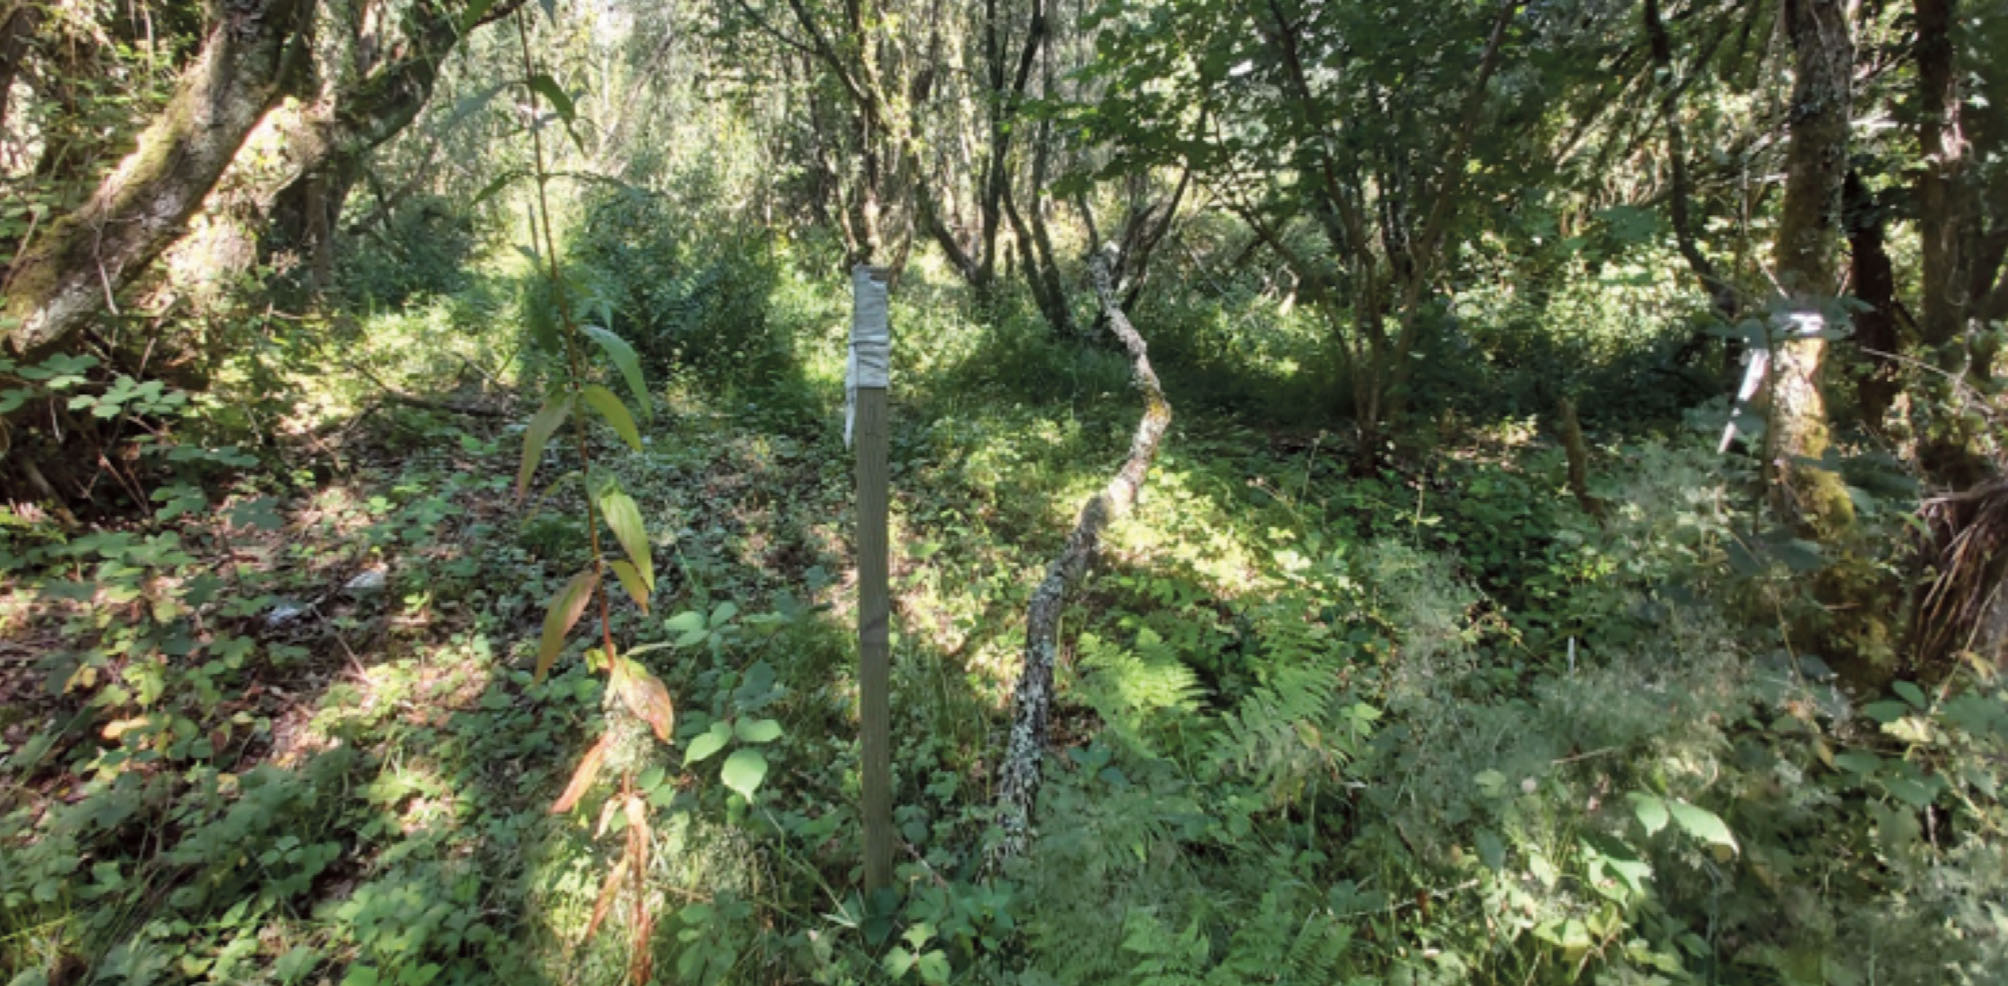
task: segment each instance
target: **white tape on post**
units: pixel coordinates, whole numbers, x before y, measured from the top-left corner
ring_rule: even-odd
[[[888,386],[890,355],[887,285],[883,269],[860,265],[853,268],[854,307],[846,372],[846,406],[844,438],[847,447],[852,443],[856,406],[856,392],[860,387],[884,389]]]

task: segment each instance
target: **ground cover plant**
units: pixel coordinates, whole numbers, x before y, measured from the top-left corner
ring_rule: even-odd
[[[1999,4],[1156,2],[570,4],[513,0],[113,5],[24,1],[0,17],[0,975],[5,984],[1237,983],[1990,984],[2008,980],[2008,486],[2002,482],[2005,194]],[[855,459],[844,438],[851,267],[881,267],[890,283],[891,886],[865,890]]]

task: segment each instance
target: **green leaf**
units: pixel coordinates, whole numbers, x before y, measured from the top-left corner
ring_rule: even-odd
[[[906,947],[894,946],[882,959],[882,968],[889,978],[897,980],[903,977],[912,969],[916,962],[916,958]]]
[[[1921,710],[1926,708],[1928,704],[1926,697],[1922,690],[1914,682],[1898,680],[1893,683],[1892,687],[1895,692],[1913,706]]]
[[[572,409],[572,399],[570,395],[560,395],[552,398],[533,416],[526,427],[522,457],[517,480],[517,496],[520,501],[526,494],[528,484],[541,458],[545,447],[553,433],[560,427]]]
[[[783,729],[776,719],[763,718],[756,720],[741,719],[736,723],[735,733],[741,741],[756,744],[762,744],[775,741],[783,735]]]
[[[553,77],[545,73],[538,73],[525,80],[525,84],[535,93],[544,97],[548,100],[561,120],[570,125],[575,118],[575,107],[573,101]]]
[[[664,628],[681,632],[703,631],[707,628],[704,616],[701,612],[687,610],[678,613],[664,621]]]
[[[593,569],[587,569],[574,576],[551,600],[544,619],[538,659],[534,673],[535,680],[541,681],[547,674],[563,646],[565,637],[580,618],[598,583],[599,575]]]
[[[1886,725],[1895,722],[1910,713],[1911,709],[1903,703],[1886,700],[1870,703],[1863,707],[1863,712],[1880,724]]]
[[[611,426],[618,436],[636,452],[642,451],[641,439],[633,418],[617,396],[605,387],[596,384],[583,387],[579,395]]]
[[[1738,848],[1736,841],[1720,817],[1707,810],[1683,801],[1676,800],[1667,805],[1675,824],[1690,835],[1708,844],[1723,846],[1735,852]]]
[[[714,722],[709,731],[694,738],[687,747],[683,762],[684,766],[703,761],[721,751],[731,738],[732,729],[726,722]]]
[[[950,975],[949,962],[944,952],[936,948],[920,956],[917,965],[922,981],[931,984],[946,983]]]
[[[1648,836],[1653,835],[1665,827],[1669,820],[1669,812],[1666,803],[1656,796],[1641,792],[1630,792],[1627,796],[1632,803],[1634,813]]]
[[[607,523],[630,560],[634,563],[643,584],[652,592],[654,587],[654,575],[650,545],[639,509],[635,501],[616,486],[609,485],[601,494],[600,506]]]
[[[750,802],[768,771],[768,761],[758,749],[743,748],[733,752],[721,767],[721,779],[727,786]]]
[[[609,564],[623,587],[635,601],[645,615],[649,608],[650,589],[641,579],[638,571],[631,562],[617,560]],[[639,652],[639,649],[632,649],[627,653],[631,656]]]
[[[494,0],[470,0],[462,15],[460,23],[460,29],[463,33],[475,26],[493,5]]]
[[[653,408],[640,367],[638,356],[630,344],[613,332],[600,326],[588,325],[582,329],[599,345],[622,375],[641,410],[644,418],[653,419]]]

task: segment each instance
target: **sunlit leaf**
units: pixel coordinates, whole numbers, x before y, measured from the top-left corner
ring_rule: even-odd
[[[1739,848],[1730,831],[1720,817],[1707,810],[1683,801],[1668,802],[1667,807],[1675,824],[1690,835],[1708,844],[1722,846],[1734,851]]]
[[[672,734],[674,722],[674,706],[665,685],[645,668],[631,660],[621,658],[613,662],[611,684],[616,693],[633,713],[649,724],[659,739],[667,742]]]
[[[633,562],[644,585],[654,591],[654,575],[650,545],[639,509],[634,500],[616,486],[609,485],[601,494],[600,506],[607,523],[629,559]]]
[[[545,677],[563,647],[564,639],[579,619],[598,584],[599,578],[597,571],[589,569],[576,574],[553,598],[545,615],[534,678],[539,681]]]
[[[768,772],[768,760],[758,749],[741,748],[730,755],[722,766],[720,777],[727,787],[738,793],[750,802]]]
[[[629,561],[611,561],[611,567],[623,587],[635,601],[645,615],[649,608],[650,589],[641,579],[639,572]],[[631,656],[636,652],[632,650],[628,652]]]
[[[542,456],[544,449],[550,438],[562,424],[571,410],[572,402],[570,395],[560,395],[552,398],[532,417],[526,428],[521,462],[517,479],[517,496],[520,501],[526,494],[529,482]]]
[[[581,389],[580,395],[590,407],[598,413],[612,428],[620,438],[636,452],[642,451],[641,439],[633,418],[618,397],[605,387],[598,385],[587,385]]]
[[[624,856],[611,869],[597,897],[587,926],[584,932],[583,938],[591,938],[608,915],[617,895],[621,880],[625,875],[629,864]]]
[[[563,814],[571,810],[590,788],[603,762],[608,742],[607,737],[603,736],[582,757],[565,789],[549,811],[554,814]]]
[[[705,760],[722,750],[731,738],[732,730],[728,724],[721,721],[713,724],[709,731],[694,738],[687,747],[683,762],[685,766]]]
[[[644,418],[653,419],[653,407],[645,383],[636,352],[629,343],[608,329],[599,326],[587,325],[583,329],[602,349],[624,378]]]
[[[763,718],[756,720],[740,719],[735,726],[735,733],[740,740],[747,743],[764,744],[779,739],[783,734],[782,726],[773,718]]]
[[[1669,813],[1665,801],[1655,796],[1641,792],[1631,792],[1627,796],[1632,803],[1634,814],[1643,827],[1647,835],[1655,834],[1665,827],[1669,820]]]

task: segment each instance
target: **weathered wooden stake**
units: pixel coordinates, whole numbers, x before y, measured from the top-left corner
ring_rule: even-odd
[[[887,388],[889,369],[889,336],[886,273],[882,269],[860,266],[853,269],[854,307],[847,379],[854,418],[857,460],[858,550],[862,820],[864,835],[864,882],[867,893],[891,885],[893,838],[891,819],[889,709],[888,475]]]

